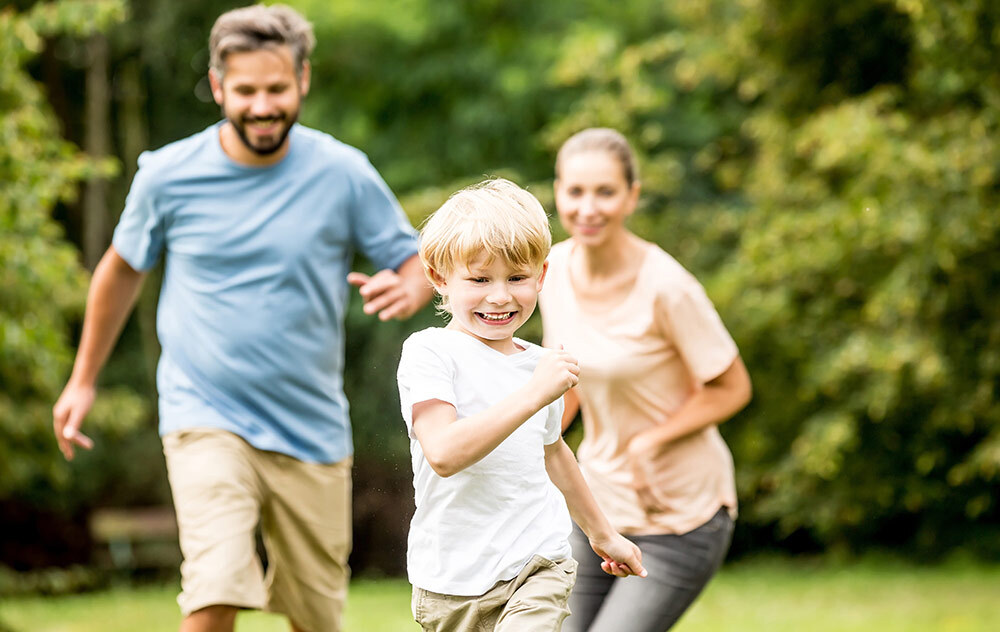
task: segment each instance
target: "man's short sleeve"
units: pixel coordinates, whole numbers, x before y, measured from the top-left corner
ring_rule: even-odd
[[[135,270],[144,271],[154,267],[162,251],[164,243],[164,230],[162,218],[157,211],[156,195],[150,170],[142,168],[142,157],[140,157],[140,168],[135,177],[127,197],[125,207],[114,233],[112,243],[118,254]]]
[[[414,404],[435,399],[456,405],[455,384],[455,366],[446,356],[431,346],[425,338],[419,337],[419,332],[404,342],[397,372],[397,380],[400,398],[401,410],[410,437],[415,438],[412,428],[412,408]]]
[[[672,280],[670,291],[659,296],[660,319],[666,322],[674,343],[689,370],[700,383],[705,383],[721,375],[738,356],[739,350],[701,284],[689,273]]]
[[[352,221],[352,236],[359,250],[379,269],[396,269],[418,251],[416,233],[395,197],[381,177],[367,159],[362,159],[354,181],[355,193],[355,204]]]

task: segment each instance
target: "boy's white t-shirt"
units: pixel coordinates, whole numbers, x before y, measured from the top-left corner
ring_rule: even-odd
[[[435,398],[455,406],[459,420],[494,406],[528,382],[545,349],[515,338],[524,351],[509,356],[496,351],[466,333],[442,328],[431,328],[412,334],[404,343],[397,375],[402,412],[410,439],[416,508],[409,531],[407,563],[410,584],[435,593],[478,597],[498,582],[514,578],[535,554],[557,562],[571,556],[567,538],[572,527],[564,497],[547,476],[543,447],[560,439],[563,403],[561,398],[536,413],[482,460],[446,479],[437,475],[429,465],[412,429],[412,405]]]

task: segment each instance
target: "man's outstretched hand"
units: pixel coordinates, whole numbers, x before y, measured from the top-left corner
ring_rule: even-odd
[[[68,461],[74,458],[74,446],[90,450],[93,446],[93,441],[79,431],[83,421],[93,404],[96,390],[92,387],[84,387],[68,384],[53,407],[53,423],[54,431],[60,450]]]
[[[352,272],[347,275],[347,282],[358,288],[364,302],[363,309],[365,313],[370,315],[377,314],[380,321],[387,321],[394,318],[404,319],[409,317],[425,304],[430,292],[416,286],[414,282],[406,279],[393,270],[385,269],[371,276],[358,272]]]

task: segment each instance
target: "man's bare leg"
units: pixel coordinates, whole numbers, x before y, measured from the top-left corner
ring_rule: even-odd
[[[181,624],[179,632],[233,632],[235,619],[239,608],[226,605],[213,605],[196,611],[185,617]]]

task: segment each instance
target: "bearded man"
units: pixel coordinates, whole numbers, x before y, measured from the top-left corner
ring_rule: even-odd
[[[344,318],[351,283],[359,287],[367,311],[383,320],[408,317],[431,298],[418,260],[415,234],[389,189],[362,152],[295,121],[309,88],[312,25],[288,7],[257,5],[227,12],[217,19],[210,36],[210,84],[224,119],[199,133],[143,155],[112,242],[93,275],[80,344],[71,377],[54,408],[54,432],[65,457],[71,459],[75,447],[90,448],[93,442],[79,429],[94,400],[96,380],[134,304],[147,271],[166,257],[156,325],[162,349],[157,372],[160,430],[177,517],[182,554],[181,631],[232,630],[238,608],[265,609],[287,615],[295,631],[339,631],[349,572],[346,564],[351,543],[351,432],[343,386]],[[360,251],[382,271],[371,277],[349,271],[355,251]],[[255,528],[260,523],[269,560],[266,578],[255,550]]]

